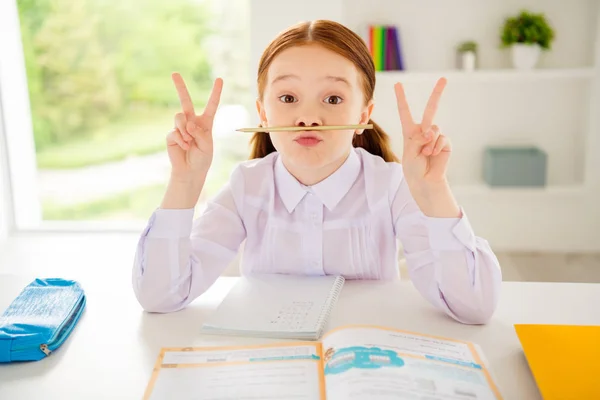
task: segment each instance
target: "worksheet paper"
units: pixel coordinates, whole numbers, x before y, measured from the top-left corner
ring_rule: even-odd
[[[184,400],[208,400],[255,399],[307,400],[322,399],[324,391],[319,353],[320,344],[314,344],[284,347],[250,348],[237,349],[229,348],[186,351],[165,351],[160,365],[154,374],[145,398],[153,400],[173,399]]]

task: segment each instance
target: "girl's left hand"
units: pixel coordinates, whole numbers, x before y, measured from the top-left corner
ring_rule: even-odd
[[[421,123],[415,123],[411,115],[402,84],[397,82],[394,86],[397,100],[399,114],[401,122],[404,145],[403,150],[402,162],[404,174],[410,187],[416,189],[424,189],[441,184],[447,184],[446,175],[451,149],[451,145],[449,139],[441,133],[437,125],[432,124],[438,106],[439,100],[446,84],[446,78],[440,78],[437,83],[428,101]]]

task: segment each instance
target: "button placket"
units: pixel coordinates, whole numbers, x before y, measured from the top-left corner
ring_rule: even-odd
[[[323,205],[316,196],[309,196],[307,204],[307,213],[309,221],[307,232],[309,244],[309,250],[307,256],[307,260],[310,266],[311,272],[317,274],[323,274],[324,272],[322,262],[323,255],[322,234],[323,212]]]

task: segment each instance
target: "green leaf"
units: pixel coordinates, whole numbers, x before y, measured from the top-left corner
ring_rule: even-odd
[[[548,21],[543,13],[533,13],[523,9],[517,16],[507,17],[501,29],[500,40],[502,47],[507,47],[515,43],[538,44],[545,50],[549,50],[555,37],[555,33],[553,28]]]

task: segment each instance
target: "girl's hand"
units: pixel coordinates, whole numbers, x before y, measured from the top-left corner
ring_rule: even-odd
[[[437,83],[429,100],[420,123],[415,123],[411,115],[402,84],[398,83],[394,86],[397,100],[399,116],[400,116],[404,143],[402,161],[404,173],[411,190],[423,191],[443,184],[447,185],[446,173],[451,150],[450,140],[439,132],[439,128],[433,124],[433,119],[436,112],[441,95],[446,84],[446,78],[440,78]]]
[[[174,128],[167,134],[167,149],[172,168],[172,177],[179,179],[191,179],[200,174],[206,174],[212,162],[213,152],[213,144],[212,131],[214,118],[219,104],[223,81],[219,78],[215,80],[209,100],[203,113],[198,116],[195,112],[191,98],[182,77],[177,73],[173,73],[172,78],[177,90],[182,109],[182,112],[175,114]]]

